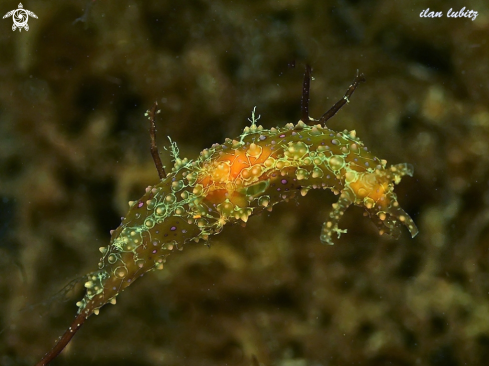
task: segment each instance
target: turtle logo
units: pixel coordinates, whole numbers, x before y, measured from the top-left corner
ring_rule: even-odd
[[[28,21],[29,16],[36,18],[38,18],[37,15],[32,12],[28,10],[23,9],[23,5],[19,2],[18,8],[9,12],[3,16],[3,19],[12,16],[14,25],[13,23],[12,30],[14,31],[18,28],[20,33],[23,27],[27,32],[29,29],[29,27],[27,23]]]

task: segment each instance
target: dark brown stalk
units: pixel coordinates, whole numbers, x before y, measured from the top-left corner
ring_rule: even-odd
[[[325,126],[326,122],[336,114],[349,100],[349,99],[357,87],[361,82],[365,82],[365,78],[364,74],[358,74],[357,70],[357,75],[342,99],[336,103],[319,119],[319,123]]]
[[[158,104],[159,103],[155,102],[152,108],[149,112],[150,126],[150,132],[151,144],[150,149],[152,157],[159,175],[159,178],[162,179],[166,178],[166,173],[161,160],[159,154],[158,148],[156,142],[156,132],[155,117],[158,112],[157,111]]]
[[[306,70],[304,75],[303,84],[301,104],[301,119],[303,123],[308,124],[310,123],[309,116],[310,87],[311,79],[311,66],[308,64],[306,64]]]
[[[86,314],[83,312],[76,316],[74,320],[71,325],[63,335],[57,342],[53,348],[42,358],[42,360],[37,363],[36,366],[44,366],[49,364],[53,359],[57,357],[62,350],[63,350],[83,324],[87,318],[86,319]]]

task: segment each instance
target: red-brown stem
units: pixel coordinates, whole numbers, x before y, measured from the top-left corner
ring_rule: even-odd
[[[162,179],[166,178],[166,173],[160,158],[158,148],[156,142],[156,130],[155,119],[157,112],[158,103],[155,102],[152,108],[149,112],[150,124],[150,135],[151,141],[150,150],[157,170],[159,175],[159,178]]]
[[[341,99],[332,107],[325,113],[323,115],[319,120],[319,124],[326,126],[325,123],[337,113],[343,106],[345,104],[350,101],[349,99],[357,87],[361,82],[365,82],[365,78],[364,74],[359,74],[357,69],[357,75],[342,99]]]
[[[87,318],[84,311],[76,316],[70,327],[66,331],[63,335],[57,342],[53,348],[42,358],[42,360],[37,363],[36,366],[44,366],[49,364],[53,359],[57,357],[62,350],[63,350],[83,324]]]
[[[302,122],[306,124],[310,124],[309,117],[310,86],[311,80],[311,66],[308,64],[306,64],[306,70],[304,76],[302,93],[301,106],[301,118]]]

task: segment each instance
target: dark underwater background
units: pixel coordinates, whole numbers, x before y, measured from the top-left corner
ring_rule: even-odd
[[[246,226],[226,226],[221,234],[210,239],[210,248],[194,242],[169,258],[164,270],[149,274],[118,296],[116,306],[108,305],[89,319],[53,365],[173,366],[252,365],[252,356],[262,366],[424,365],[435,366],[487,365],[489,356],[489,3],[476,0],[450,1],[339,0],[335,1],[262,0],[248,1],[25,0],[24,8],[34,12],[39,19],[29,18],[29,31],[12,31],[12,18],[0,20],[0,330],[0,365],[34,365],[71,323],[84,289],[79,284],[67,293],[58,293],[67,283],[97,268],[100,247],[109,244],[109,230],[116,228],[128,209],[127,201],[137,199],[159,179],[149,151],[148,122],[143,113],[157,100],[162,111],[158,118],[158,143],[165,166],[170,167],[167,135],[177,142],[182,157],[193,158],[214,143],[239,136],[255,106],[265,129],[299,121],[303,65],[312,64],[311,115],[318,118],[343,96],[359,69],[368,79],[327,126],[336,130],[353,129],[375,155],[391,164],[407,162],[414,166],[414,177],[405,177],[395,190],[402,207],[413,217],[421,232],[412,240],[404,227],[399,241],[380,234],[360,207],[349,208],[340,225],[349,231],[329,247],[319,243],[320,228],[337,197],[329,191],[315,191],[249,220]],[[449,8],[478,11],[477,19],[445,17]],[[421,18],[419,13],[428,8],[445,13],[441,18]],[[0,15],[18,7],[15,1],[0,0]]]

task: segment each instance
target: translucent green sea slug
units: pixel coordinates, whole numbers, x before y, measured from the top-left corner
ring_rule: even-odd
[[[297,124],[290,123],[282,127],[266,129],[256,123],[258,119],[253,111],[251,122],[237,139],[229,139],[204,150],[196,160],[181,158],[176,144],[172,142],[171,147],[174,165],[170,173],[166,174],[160,161],[154,140],[155,131],[154,120],[156,105],[149,114],[151,122],[152,153],[161,178],[160,182],[146,189],[146,193],[138,200],[129,202],[130,209],[118,228],[112,231],[109,246],[100,248],[102,255],[97,269],[86,276],[86,294],[78,303],[78,314],[72,324],[55,346],[37,365],[45,365],[57,356],[91,314],[98,314],[101,307],[108,303],[115,304],[117,295],[144,274],[155,269],[162,269],[169,255],[191,241],[207,240],[210,235],[218,234],[227,223],[247,222],[249,217],[270,209],[276,204],[307,193],[310,189],[329,189],[340,197],[321,228],[320,241],[333,245],[333,239],[346,231],[339,228],[339,221],[348,207],[353,204],[364,207],[382,233],[398,238],[401,225],[405,225],[413,237],[419,232],[408,214],[400,207],[393,189],[404,175],[412,176],[413,170],[409,164],[399,164],[387,167],[387,162],[376,157],[366,148],[353,131],[336,132],[326,127],[325,123],[346,103],[360,82],[364,81],[363,75],[357,76],[344,97],[317,121],[308,116],[310,70],[308,66],[304,80],[301,119]]]

